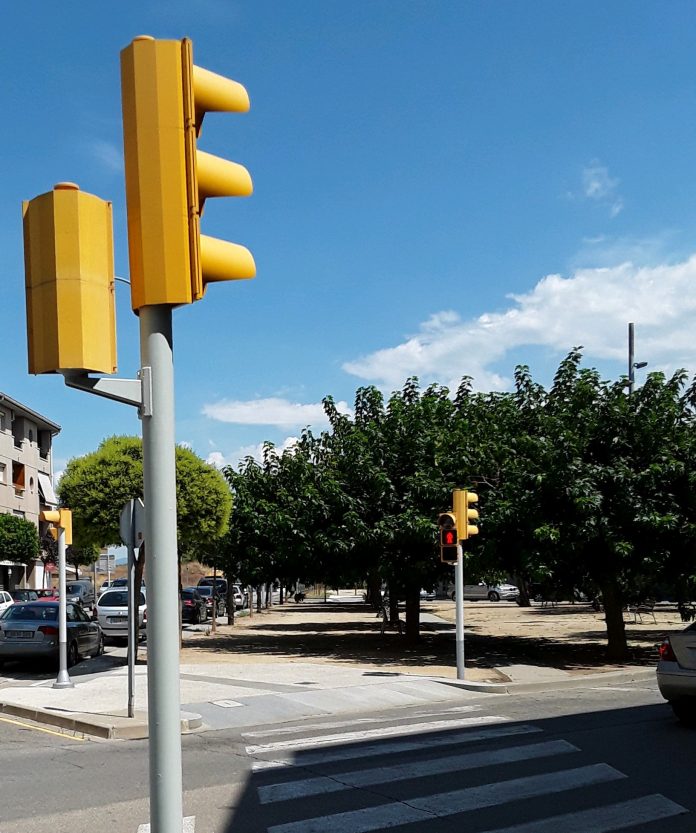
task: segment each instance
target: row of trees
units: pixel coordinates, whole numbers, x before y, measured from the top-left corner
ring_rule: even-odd
[[[352,417],[339,412],[330,396],[323,402],[331,428],[316,436],[306,429],[295,447],[282,453],[267,443],[261,462],[250,458],[219,473],[186,448],[177,448],[179,557],[200,559],[255,587],[278,578],[288,585],[299,579],[306,582],[390,584],[390,599],[405,598],[407,636],[418,637],[419,590],[452,575],[437,555],[435,517],[450,506],[453,487],[475,486],[480,494],[481,534],[467,544],[465,571],[467,581],[514,575],[523,589],[534,583],[601,596],[606,613],[609,654],[621,658],[627,647],[621,607],[633,597],[647,594],[658,583],[669,583],[684,599],[692,593],[695,573],[696,495],[695,388],[681,371],[668,379],[658,373],[650,374],[644,386],[628,396],[625,381],[604,382],[594,370],[582,368],[580,350],[573,350],[561,364],[549,390],[532,380],[528,367],[517,367],[512,393],[476,393],[466,377],[454,394],[438,384],[422,390],[414,378],[387,399],[373,386],[358,389]],[[119,510],[127,500],[142,494],[142,449],[137,437],[107,439],[93,455],[70,461],[59,487],[61,502],[73,508],[76,545],[84,547],[117,543]]]

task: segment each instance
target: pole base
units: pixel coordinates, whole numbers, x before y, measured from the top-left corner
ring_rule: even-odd
[[[66,671],[64,672],[60,672],[55,682],[53,683],[52,688],[57,689],[74,688],[74,684],[71,680]]]

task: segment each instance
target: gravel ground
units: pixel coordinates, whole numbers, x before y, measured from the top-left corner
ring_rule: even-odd
[[[278,605],[257,615],[236,617],[234,626],[219,625],[215,634],[205,631],[185,633],[181,663],[193,663],[225,660],[239,663],[302,662],[355,665],[392,672],[456,677],[454,632],[455,606],[451,601],[425,602],[422,607],[423,612],[435,614],[441,622],[423,623],[419,643],[410,646],[395,630],[380,634],[381,621],[365,604],[339,604],[308,600],[302,604]],[[465,602],[465,648],[468,679],[505,681],[505,666],[524,664],[559,668],[573,675],[655,663],[656,645],[668,633],[685,627],[674,608],[656,611],[655,618],[644,616],[642,624],[633,622],[633,614],[625,614],[631,658],[623,665],[605,663],[605,625],[602,613],[596,613],[587,605],[560,604],[554,607],[521,608],[514,603]]]

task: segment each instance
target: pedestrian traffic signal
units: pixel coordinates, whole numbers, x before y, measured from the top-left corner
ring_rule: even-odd
[[[112,203],[84,192],[74,183],[61,182],[52,190],[23,203],[23,218],[28,357],[28,372],[36,374],[70,370],[113,374],[116,370],[116,342],[112,221]]]
[[[457,523],[455,514],[451,512],[440,513],[438,520],[438,524],[440,531],[440,547],[441,561],[445,563],[456,563],[458,558],[458,542]]]
[[[200,234],[200,217],[205,198],[216,196],[248,196],[253,190],[250,174],[242,165],[198,151],[196,144],[205,112],[247,112],[250,100],[243,85],[193,65],[191,40],[156,40],[148,36],[140,36],[121,52],[121,67],[125,170],[132,308],[137,312],[142,306],[158,304],[188,304],[203,297],[208,282],[255,277],[255,262],[250,252],[242,246]]]

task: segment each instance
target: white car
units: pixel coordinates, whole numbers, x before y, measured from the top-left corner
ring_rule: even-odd
[[[692,623],[684,631],[667,636],[659,647],[659,659],[657,667],[657,680],[660,693],[670,704],[677,718],[685,725],[696,727],[696,623]]]
[[[496,585],[488,585],[483,582],[476,584],[464,586],[464,600],[482,600],[487,599],[490,601],[497,602],[501,600],[512,601],[516,601],[519,596],[519,588],[514,585],[505,583]],[[450,597],[454,600],[457,594],[453,590]]]
[[[0,613],[14,604],[14,601],[11,595],[6,591],[0,589]]]
[[[99,597],[96,604],[94,617],[100,624],[105,637],[128,638],[128,594],[126,589],[109,589]],[[138,634],[146,627],[147,617],[147,612],[145,596],[141,591],[138,601]]]

